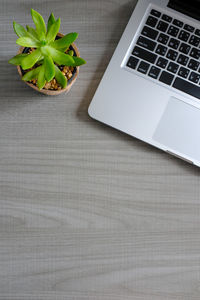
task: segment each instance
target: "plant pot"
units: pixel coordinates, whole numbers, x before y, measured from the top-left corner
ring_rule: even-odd
[[[79,67],[75,67],[72,76],[68,81],[66,88],[58,90],[43,89],[39,90],[37,86],[29,82],[25,81],[24,82],[29,86],[35,90],[41,93],[48,95],[53,95],[51,96],[62,94],[60,93],[65,93],[69,92],[70,89],[76,80],[77,77],[79,72]],[[72,43],[70,47],[74,51],[74,55],[80,57],[80,54],[78,49],[75,44],[76,43]],[[17,66],[18,74],[19,72],[20,77],[22,77],[24,73],[21,67],[19,66]],[[24,52],[25,48],[26,47],[20,47],[18,53],[16,54],[20,54]],[[64,36],[63,34],[59,33],[57,34],[57,38],[60,38]]]

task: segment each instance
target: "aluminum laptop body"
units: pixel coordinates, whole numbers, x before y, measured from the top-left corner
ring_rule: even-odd
[[[93,98],[88,110],[90,116],[95,119],[174,155],[200,167],[200,68],[199,64],[200,50],[200,4],[199,0],[183,1],[149,0],[139,0],[102,79]]]

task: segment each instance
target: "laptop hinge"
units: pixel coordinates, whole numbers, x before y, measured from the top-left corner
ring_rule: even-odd
[[[167,7],[168,5],[168,7],[173,9],[182,13],[198,20],[200,20],[200,4],[198,0],[182,1],[184,0],[169,0]]]

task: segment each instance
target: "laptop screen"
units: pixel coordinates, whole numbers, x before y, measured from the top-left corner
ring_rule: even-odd
[[[169,7],[182,13],[189,16],[194,18],[198,20],[200,20],[200,0],[169,0],[168,7]]]

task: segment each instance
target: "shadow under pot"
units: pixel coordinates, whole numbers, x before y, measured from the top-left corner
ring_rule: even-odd
[[[24,81],[27,85],[39,92],[48,95],[53,95],[51,96],[62,94],[60,93],[65,93],[69,92],[70,89],[76,80],[77,77],[79,72],[79,67],[73,67],[73,70],[70,70],[70,76],[72,76],[68,79],[66,88],[60,88],[62,87],[55,88],[50,84],[51,85],[50,89],[44,88],[40,90],[38,88],[36,85],[36,83],[33,83],[28,81]],[[80,54],[78,49],[75,44],[76,43],[72,43],[70,47],[69,46],[69,50],[73,50],[74,54],[74,56],[80,57]],[[18,54],[23,53],[27,53],[31,50],[30,49],[29,47],[20,47],[18,53]],[[20,67],[22,66],[17,66],[17,69],[20,76],[21,78],[26,72]],[[56,38],[57,39],[62,38],[64,35],[60,33],[59,32]],[[59,67],[62,72],[65,66],[61,65],[62,66],[57,66]]]

